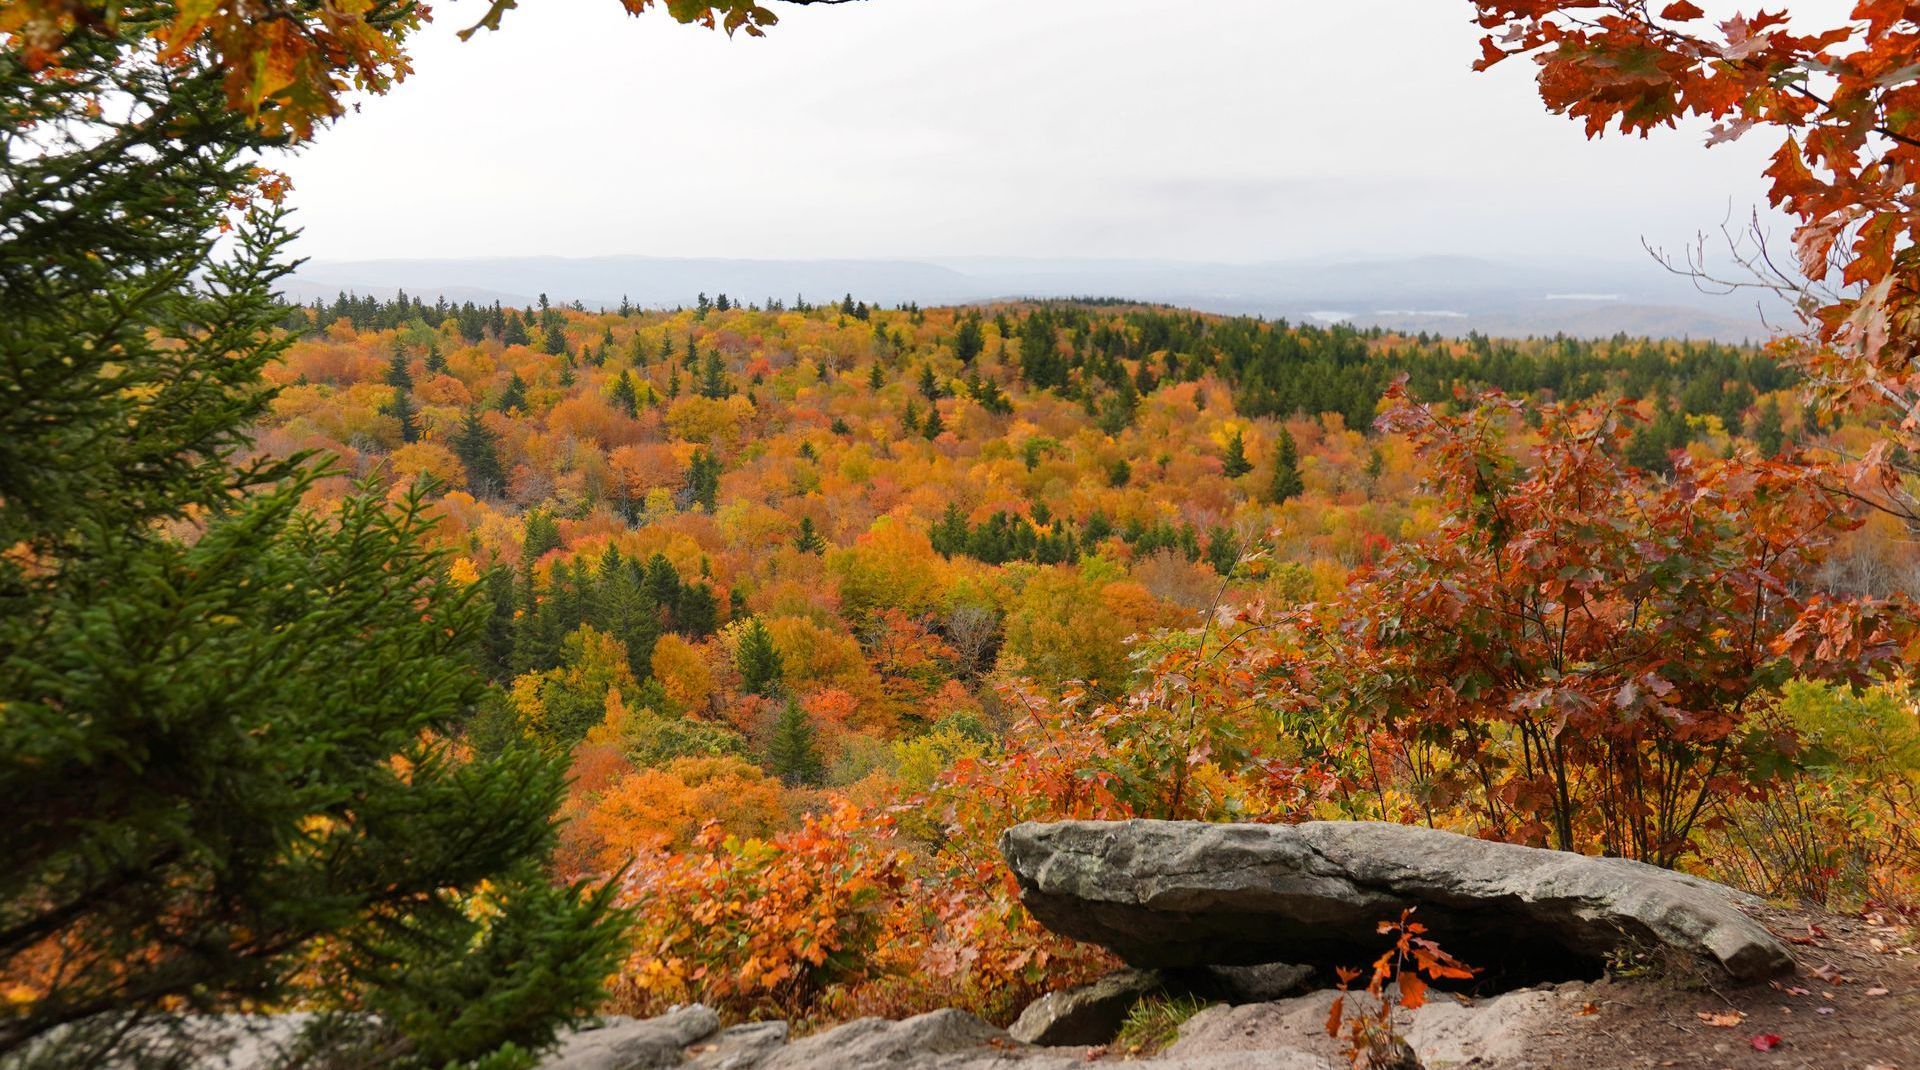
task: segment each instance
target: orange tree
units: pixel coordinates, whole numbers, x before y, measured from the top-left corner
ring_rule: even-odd
[[[1464,402],[1464,412],[1400,401],[1382,422],[1407,433],[1431,467],[1449,515],[1432,535],[1394,550],[1326,611],[1308,661],[1327,701],[1354,714],[1353,731],[1376,774],[1382,747],[1392,750],[1407,804],[1433,815],[1449,805],[1470,804],[1487,834],[1674,865],[1683,855],[1712,794],[1737,788],[1784,745],[1763,716],[1795,675],[1864,682],[1892,664],[1907,626],[1887,603],[1831,599],[1809,591],[1804,580],[1832,536],[1850,523],[1847,497],[1827,488],[1815,467],[1740,456],[1705,462],[1678,453],[1671,480],[1649,480],[1619,459],[1632,407],[1546,407],[1531,455],[1517,458],[1507,445],[1524,416],[1516,402],[1494,396]]]
[[[1491,32],[1482,41],[1481,69],[1523,54],[1536,60],[1541,98],[1550,109],[1580,120],[1591,137],[1610,128],[1642,135],[1690,116],[1711,121],[1710,144],[1751,135],[1779,139],[1766,173],[1770,202],[1795,218],[1796,269],[1775,270],[1762,249],[1745,249],[1761,284],[1791,296],[1808,325],[1806,335],[1780,347],[1806,368],[1831,403],[1892,408],[1899,443],[1911,449],[1920,408],[1920,246],[1920,62],[1920,2],[1859,0],[1843,24],[1811,30],[1782,10],[1710,22],[1702,8],[1686,0],[1657,5],[1646,0],[1473,0],[1479,24]],[[1885,447],[1868,457],[1867,473],[1879,476],[1874,501],[1920,521],[1920,503],[1901,483],[1896,465],[1879,463],[1901,455]]]

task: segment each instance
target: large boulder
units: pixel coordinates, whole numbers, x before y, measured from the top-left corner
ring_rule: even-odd
[[[1608,955],[1626,944],[1671,949],[1712,960],[1738,980],[1763,979],[1793,967],[1790,950],[1741,910],[1749,897],[1711,882],[1623,859],[1597,858],[1486,841],[1420,827],[1364,822],[1312,822],[1294,826],[1138,821],[1023,824],[1005,832],[1000,844],[1032,916],[1056,932],[1109,947],[1136,968],[1175,968],[1279,961],[1361,966],[1383,948],[1376,925],[1410,907],[1447,951],[1509,983],[1596,974]]]

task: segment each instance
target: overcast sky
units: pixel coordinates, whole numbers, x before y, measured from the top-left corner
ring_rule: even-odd
[[[1223,261],[1442,254],[1633,259],[1642,237],[1671,245],[1763,200],[1764,139],[1706,150],[1694,131],[1588,142],[1573,122],[1544,112],[1523,61],[1474,75],[1478,35],[1465,0],[884,0],[809,9],[773,3],[783,20],[765,39],[729,38],[653,15],[632,20],[611,0],[531,0],[507,15],[502,32],[455,40],[481,3],[437,3],[439,21],[415,42],[417,73],[388,97],[369,100],[286,166],[295,179],[302,255],[331,258],[616,254],[745,257],[1143,257]],[[1793,0],[1801,17],[1844,11],[1849,0]]]

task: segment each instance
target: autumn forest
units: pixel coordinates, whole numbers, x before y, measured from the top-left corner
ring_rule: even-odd
[[[237,5],[0,0],[0,799],[0,1068],[204,1066],[206,1033],[236,1021],[295,1022],[300,1036],[267,1065],[525,1070],[611,1019],[640,1030],[695,1009],[712,1020],[644,1065],[718,1065],[720,1026],[780,1022],[780,1038],[948,1010],[997,1033],[1055,995],[1141,964],[1125,945],[1069,936],[1015,848],[1058,829],[1385,828],[1621,870],[1733,902],[1811,958],[1677,1030],[1741,1028],[1741,1057],[1784,1043],[1746,1018],[1843,984],[1840,932],[1863,934],[1836,1041],[1805,1041],[1810,1060],[1873,1069],[1920,984],[1904,974],[1920,914],[1920,723],[1912,673],[1920,582],[1920,207],[1920,5],[1863,0],[1833,30],[1626,0],[1456,0],[1484,37],[1477,67],[1536,63],[1539,102],[1595,137],[1697,123],[1713,141],[1766,140],[1770,209],[1792,220],[1791,246],[1743,265],[1793,324],[1746,344],[1662,337],[1494,337],[1214,314],[1112,296],[1004,298],[957,307],[871,302],[859,294],[689,294],[679,307],[453,300],[428,292],[290,298],[297,220],[278,161],[413,73],[406,44],[434,14],[408,1]],[[1456,959],[1399,903],[1364,922],[1382,940],[1319,969],[1323,1033],[1356,1068],[1420,1067],[1405,1024],[1437,983],[1463,1005],[1541,980],[1534,963]],[[1619,935],[1579,982],[1662,985],[1620,1033],[1720,989]],[[1154,1056],[1213,1000],[1157,986],[1074,1060]],[[752,3],[624,0],[628,14],[753,37],[779,34],[777,11]],[[512,1],[458,12],[474,33],[514,33]],[[1583,996],[1571,1018],[1615,1014]]]

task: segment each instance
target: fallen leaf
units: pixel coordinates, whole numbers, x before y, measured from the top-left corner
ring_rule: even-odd
[[[1754,1050],[1764,1052],[1771,1051],[1781,1045],[1782,1037],[1777,1034],[1761,1034],[1751,1038],[1750,1043]]]
[[[1789,995],[1798,996],[1805,996],[1811,994],[1810,990],[1802,987],[1795,986],[1784,989]]]
[[[1816,1013],[1823,1015],[1831,1015],[1835,1013],[1835,1009],[1831,1007],[1826,1007],[1822,1007],[1816,1008]]]
[[[1726,1028],[1737,1027],[1745,1016],[1742,1012],[1734,1011],[1724,1012],[1696,1012],[1696,1017],[1708,1026]]]
[[[1889,994],[1889,989],[1875,986],[1865,990],[1865,995],[1871,997],[1883,996]]]
[[[1576,1013],[1577,1016],[1590,1016],[1599,1013],[1599,1007],[1594,1003],[1589,1001],[1583,1004]]]
[[[1812,971],[1814,976],[1824,981],[1835,984],[1841,984],[1848,983],[1848,979],[1843,976],[1836,965],[1830,962]]]

